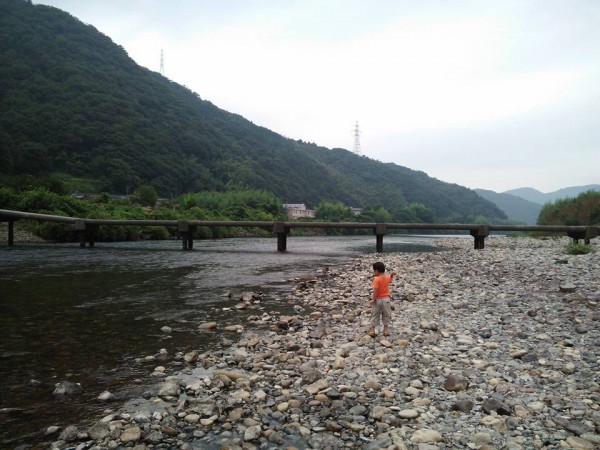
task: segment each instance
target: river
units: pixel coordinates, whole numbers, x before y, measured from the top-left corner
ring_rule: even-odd
[[[0,245],[0,448],[34,448],[57,439],[57,435],[43,436],[50,425],[64,427],[71,424],[87,423],[99,418],[104,410],[141,395],[156,381],[150,375],[156,365],[176,364],[175,354],[193,350],[206,351],[219,345],[220,333],[201,333],[198,323],[215,320],[221,326],[228,324],[247,324],[246,316],[276,310],[293,314],[291,306],[283,300],[295,277],[315,274],[318,268],[343,264],[351,258],[375,251],[375,238],[371,236],[339,237],[292,237],[288,239],[288,252],[276,252],[276,239],[254,238],[196,241],[193,251],[181,251],[179,241],[144,241],[120,243],[98,243],[94,249],[80,249],[74,244],[18,244],[13,247]],[[384,251],[432,251],[432,236],[389,235],[384,238]],[[263,292],[262,301],[257,309],[238,311],[233,308],[242,292]],[[84,394],[74,397],[60,398],[52,394],[56,383],[65,380],[80,383]],[[96,398],[106,389],[117,397],[117,402],[106,404]],[[144,357],[158,355],[158,360],[145,362]],[[169,334],[160,330],[166,326],[172,329]]]

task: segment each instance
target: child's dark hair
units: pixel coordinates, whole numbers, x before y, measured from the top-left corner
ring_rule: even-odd
[[[373,265],[373,269],[381,273],[384,273],[385,271],[385,267],[384,263],[379,261],[380,262],[375,262]]]

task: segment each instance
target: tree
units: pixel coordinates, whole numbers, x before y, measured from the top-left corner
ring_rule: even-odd
[[[593,225],[600,225],[600,202],[592,211],[590,215],[590,223]]]
[[[435,215],[433,211],[424,205],[420,203],[410,203],[406,209],[410,215],[414,216],[420,223],[435,223]]]
[[[346,206],[339,202],[335,203],[327,201],[323,201],[316,206],[315,213],[315,218],[322,221],[341,222],[355,219],[352,213],[350,208]]]
[[[158,199],[158,196],[153,186],[149,185],[143,185],[136,189],[132,195],[132,201],[141,205],[146,206],[154,207]]]
[[[44,145],[38,143],[27,141],[18,146],[18,150],[22,160],[19,167],[16,167],[24,172],[30,173],[32,175],[43,175],[49,173],[52,167],[52,159],[47,149]]]
[[[385,223],[392,222],[392,215],[384,207],[380,206],[371,206],[373,207],[368,207],[363,210],[360,216],[360,222],[366,222]]]
[[[538,225],[593,225],[598,223],[600,212],[600,192],[594,191],[587,191],[580,194],[575,198],[558,199],[553,203],[546,203],[540,212],[537,222]]]

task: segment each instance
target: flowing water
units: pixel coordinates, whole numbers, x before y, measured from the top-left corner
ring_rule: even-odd
[[[72,244],[19,244],[12,247],[0,246],[0,448],[35,448],[56,439],[57,435],[45,437],[44,432],[50,425],[65,426],[76,423],[87,423],[99,418],[104,410],[140,395],[157,381],[149,375],[161,361],[143,362],[145,356],[168,352],[161,358],[171,362],[175,353],[196,350],[204,351],[218,346],[219,333],[201,333],[196,326],[201,322],[216,321],[220,324],[247,324],[245,317],[258,311],[239,312],[232,308],[244,291],[263,292],[263,298],[258,314],[275,310],[293,313],[289,304],[282,299],[292,286],[289,280],[298,276],[314,274],[318,268],[341,264],[352,258],[375,250],[375,237],[293,237],[288,240],[288,252],[276,252],[276,240],[254,238],[196,241],[193,251],[182,252],[177,241],[161,241],[117,243],[98,243],[95,249],[81,249]],[[388,235],[384,241],[384,251],[430,251],[432,237]],[[83,395],[61,399],[52,394],[56,383],[64,380],[80,383],[84,390]],[[105,389],[114,394],[119,401],[107,405],[96,399]],[[173,329],[171,333],[160,331],[165,325]]]

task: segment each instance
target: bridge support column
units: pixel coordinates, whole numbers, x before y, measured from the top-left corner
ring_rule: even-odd
[[[379,223],[375,226],[374,232],[376,236],[376,252],[378,253],[382,253],[383,251],[383,238],[386,233],[387,235],[387,226],[388,225]]]
[[[193,238],[196,230],[196,226],[189,226],[188,237],[188,248],[189,250],[193,250],[194,242]]]
[[[598,237],[600,233],[600,227],[588,226],[584,231],[568,232],[567,234],[573,241],[576,245],[580,239],[584,239],[584,244],[589,245],[592,238]]]
[[[470,235],[474,237],[474,249],[484,249],[485,242],[485,238],[489,235],[490,230],[488,225],[482,225],[477,228],[470,230]]]
[[[600,234],[600,227],[596,226],[588,226],[586,229],[586,235],[584,239],[585,244],[589,246],[591,239],[598,237]]]
[[[77,220],[74,225],[74,229],[77,233],[79,238],[80,248],[85,248],[86,244],[86,241],[89,242],[89,247],[92,248],[95,246],[95,239],[100,225],[86,224],[85,220]]]
[[[586,239],[587,243],[589,243],[589,240],[587,239],[586,238],[586,232],[582,232],[568,232],[567,234],[573,241],[573,243],[578,244],[579,240],[582,239]]]
[[[81,248],[85,248],[86,244],[86,225],[84,221],[82,220],[77,220],[74,225],[74,229],[77,233],[79,239],[80,247]]]
[[[191,225],[186,221],[178,221],[178,231],[182,238],[182,250],[193,250],[193,236],[196,226]]]
[[[8,244],[9,246],[13,246],[14,244],[14,221],[10,220],[9,222],[8,220]]]
[[[89,225],[88,223],[87,231],[87,235],[89,243],[89,247],[92,248],[95,246],[95,239],[98,233],[99,227],[99,225]]]
[[[289,228],[286,228],[284,222],[275,222],[273,228],[273,232],[277,233],[277,250],[280,252],[285,252],[287,249],[287,234],[289,234]]]
[[[0,216],[0,222],[7,222],[7,243],[10,247],[14,245],[14,222],[20,219],[11,218],[13,217],[4,216]]]

